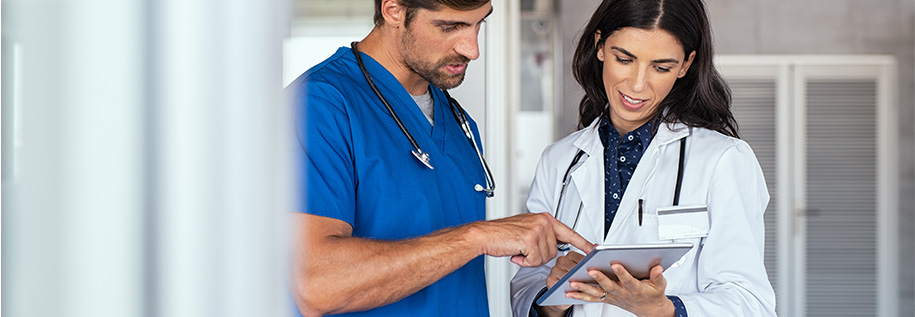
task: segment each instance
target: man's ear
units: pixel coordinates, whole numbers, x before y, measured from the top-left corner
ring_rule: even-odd
[[[405,12],[404,8],[400,5],[399,0],[382,0],[381,5],[381,10],[382,16],[386,24],[396,28],[402,26],[405,16]]]
[[[686,61],[684,61],[683,66],[680,70],[677,77],[680,78],[684,77],[692,63],[695,58],[696,52],[692,51],[689,56],[688,56]]]

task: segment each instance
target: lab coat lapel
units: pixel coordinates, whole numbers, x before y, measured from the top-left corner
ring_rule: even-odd
[[[591,242],[603,241],[604,181],[603,147],[599,137],[597,126],[599,119],[594,122],[572,143],[579,149],[586,153],[587,158],[580,167],[571,173],[571,177],[574,187],[582,202],[583,214],[581,222],[578,227],[580,233]],[[601,224],[596,226],[590,224]]]

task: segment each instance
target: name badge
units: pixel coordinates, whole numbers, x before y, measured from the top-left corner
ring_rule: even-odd
[[[702,237],[707,237],[709,230],[709,221],[707,205],[691,205],[689,206],[674,206],[659,208],[657,210],[659,225],[659,240],[667,240]]]

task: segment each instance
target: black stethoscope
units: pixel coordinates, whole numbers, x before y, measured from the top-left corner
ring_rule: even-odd
[[[581,158],[586,153],[582,150],[579,150],[572,160],[571,163],[564,174],[561,185],[560,195],[553,213],[554,218],[559,219],[558,217],[562,200],[567,186],[570,181],[570,174],[574,167],[577,166]],[[680,146],[678,162],[678,169],[675,189],[673,201],[674,206],[678,205],[682,182],[685,149],[686,143],[686,136],[680,140]],[[573,231],[576,230],[583,207],[583,202],[580,202],[577,213],[572,226],[571,227]],[[559,244],[556,248],[560,251],[569,251],[570,249],[569,244]],[[641,224],[641,219],[639,219],[639,223]],[[641,212],[641,204],[639,207]]]
[[[478,192],[484,192],[487,197],[493,197],[495,186],[494,180],[490,170],[476,142],[464,110],[460,105],[446,90],[442,90],[448,99],[451,111],[463,131],[465,136],[471,144],[476,153],[485,172],[486,188],[479,184],[474,184],[474,190]],[[360,53],[356,46],[358,42],[353,41],[351,45],[352,50],[356,58],[358,64],[363,74],[373,91],[384,105],[402,132],[407,138],[413,147],[412,154],[423,164],[430,169],[434,169],[429,154],[423,151],[399,118],[387,100],[382,94],[373,81],[365,66]]]

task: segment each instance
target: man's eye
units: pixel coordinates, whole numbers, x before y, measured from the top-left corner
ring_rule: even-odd
[[[458,26],[451,25],[449,26],[444,26],[441,28],[443,32],[450,32],[454,31],[458,29]]]

